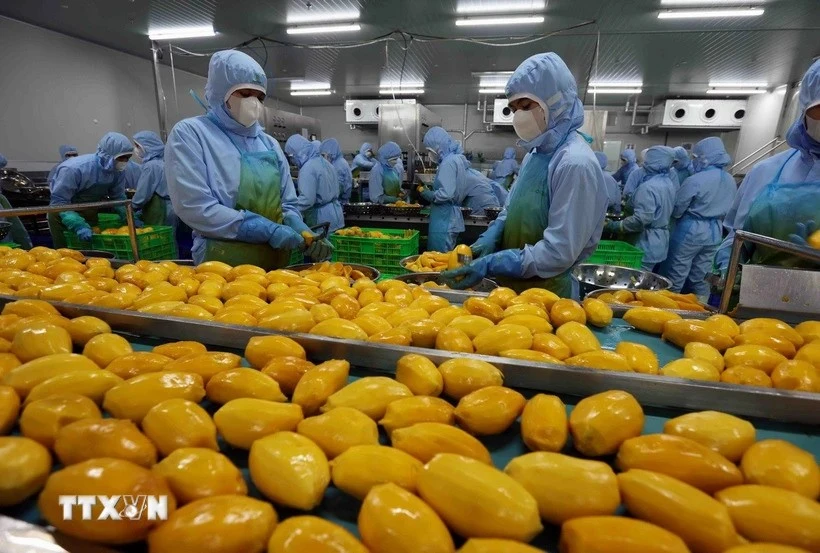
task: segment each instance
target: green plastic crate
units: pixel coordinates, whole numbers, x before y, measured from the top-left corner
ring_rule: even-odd
[[[92,242],[80,240],[74,232],[68,231],[64,231],[63,233],[67,248],[77,250],[92,250]]]
[[[9,247],[7,248],[15,249],[19,249],[20,245],[16,243],[12,242],[0,242],[0,246]]]
[[[584,263],[613,265],[623,267],[639,269],[641,268],[644,252],[628,243],[621,241],[600,240],[597,248]]]
[[[329,235],[334,249],[332,260],[344,263],[365,265],[376,268],[380,273],[394,276],[408,273],[399,263],[403,258],[419,254],[419,231],[414,231],[405,237],[405,230],[389,229],[361,228],[367,232],[377,231],[398,238],[385,239],[344,236],[336,234]]]
[[[297,265],[305,263],[305,255],[303,251],[297,249],[292,251],[290,257],[288,265]]]
[[[137,243],[140,259],[153,260],[175,259],[177,255],[176,245],[172,227],[162,226],[153,226],[153,231],[137,234]],[[129,235],[114,235],[94,234],[91,243],[92,249],[111,252],[118,259],[134,259]]]
[[[118,228],[122,226],[120,217],[116,214],[102,213],[98,213],[98,223],[96,226],[102,230],[105,230],[113,228]]]

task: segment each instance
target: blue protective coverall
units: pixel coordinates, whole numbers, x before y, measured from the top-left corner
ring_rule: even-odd
[[[394,142],[390,141],[381,146],[378,151],[377,160],[370,171],[369,188],[369,196],[370,202],[380,204],[388,204],[398,202],[401,192],[401,175],[399,171],[399,162],[392,166],[389,160],[401,157],[401,148]]]
[[[442,127],[434,127],[426,132],[423,142],[425,147],[436,151],[438,166],[432,190],[426,189],[421,196],[431,204],[429,220],[428,241],[427,249],[431,251],[448,252],[456,246],[458,236],[465,228],[460,207],[464,201],[467,182],[467,174],[471,166],[461,151],[460,145],[452,139]]]
[[[507,147],[503,154],[503,158],[493,166],[493,170],[492,179],[496,182],[501,185],[508,191],[511,187],[514,176],[519,173],[519,165],[515,158],[516,151],[514,147]]]
[[[64,161],[70,157],[75,157],[78,155],[78,151],[75,147],[70,145],[64,144],[59,147],[60,162],[56,163],[50,171],[47,180],[48,183],[50,183],[53,177],[56,172],[57,167]]]
[[[678,179],[678,186],[682,185],[684,181],[692,175],[694,171],[692,162],[686,149],[680,146],[674,148],[675,158],[673,165],[673,167],[676,171]]]
[[[671,148],[663,146],[654,146],[648,149],[642,170],[644,174],[642,181],[638,184],[632,199],[633,214],[619,222],[611,221],[607,223],[606,231],[633,235],[631,241],[644,252],[642,268],[651,272],[656,265],[666,259],[669,246],[669,223],[673,210],[678,186],[672,182],[670,171],[675,154]]]
[[[471,215],[483,215],[486,207],[499,207],[503,205],[500,201],[493,187],[496,183],[492,181],[473,168],[468,169],[466,181],[466,188],[464,192],[464,207],[468,207],[472,210]]]
[[[51,196],[50,201],[51,206],[126,199],[125,189],[131,181],[133,169],[118,171],[115,167],[117,157],[133,154],[133,146],[128,138],[120,133],[108,132],[100,141],[96,152],[67,159],[59,165],[50,183]],[[65,247],[66,241],[63,232],[67,230],[75,233],[83,239],[88,240],[91,236],[91,227],[97,224],[97,210],[51,212],[48,217],[51,236],[55,248]],[[125,211],[124,206],[112,209],[120,216],[122,225],[126,224]],[[129,162],[128,167],[132,165],[138,169],[137,165]]]
[[[173,210],[166,180],[164,163],[165,145],[158,134],[152,131],[140,131],[133,136],[134,143],[143,150],[142,164],[140,166],[140,173],[132,203],[133,209],[142,211],[141,219],[147,225],[171,226],[175,230],[177,226],[177,218]]]
[[[373,148],[370,143],[365,142],[361,146],[358,154],[354,158],[352,162],[351,168],[355,176],[358,176],[358,171],[370,171],[373,167],[375,163]],[[369,152],[371,155],[367,156]]]
[[[305,242],[300,233],[308,229],[301,217],[287,159],[276,140],[264,133],[258,121],[246,127],[231,116],[226,107],[231,90],[242,85],[264,91],[268,79],[257,62],[242,52],[230,50],[215,53],[211,58],[205,92],[208,107],[206,115],[186,119],[176,124],[168,137],[165,153],[165,170],[168,189],[175,213],[194,231],[193,258],[198,263],[207,260],[220,260],[233,264],[251,263],[270,268],[277,268],[287,265],[291,250],[305,248]],[[325,241],[314,241],[314,246]]]
[[[319,146],[300,135],[292,135],[285,143],[285,153],[295,161],[299,169],[297,205],[306,224],[311,227],[327,222],[330,223],[330,233],[344,227],[343,211],[339,200],[340,192],[337,174],[331,163],[320,155]]]
[[[339,143],[335,138],[331,138],[322,142],[320,151],[328,160],[333,166],[336,171],[338,179],[340,191],[340,203],[344,204],[349,203],[352,191],[352,173],[350,167],[343,157]]]
[[[715,271],[725,275],[728,268],[735,230],[741,229],[804,245],[807,237],[820,221],[820,136],[810,136],[806,124],[806,110],[820,101],[820,61],[815,61],[803,77],[799,95],[799,115],[787,132],[786,139],[790,149],[757,163],[746,176],[740,186],[734,202],[724,220],[724,226],[728,232],[715,257]],[[749,260],[753,263],[794,267],[817,268],[810,261],[766,248],[757,247],[752,251],[743,251],[741,261]]]
[[[596,150],[594,153],[600,165],[603,172],[607,191],[607,200],[608,198],[607,210],[616,213],[620,213],[621,205],[621,192],[613,176],[606,169],[608,163],[608,159],[605,153]]]
[[[621,190],[623,191],[625,185],[631,173],[638,169],[638,166],[636,162],[636,155],[634,149],[626,149],[620,154],[620,159],[622,163],[620,168],[613,174],[613,177],[620,186]]]
[[[724,168],[731,163],[731,159],[719,137],[709,137],[697,143],[692,150],[695,154],[695,173],[684,181],[677,193],[672,217],[677,220],[670,238],[669,253],[658,272],[672,281],[672,290],[676,292],[693,292],[705,301],[709,294],[709,286],[705,281],[706,276],[711,273],[712,260],[722,239],[722,227],[723,219],[733,203],[737,188],[734,179]]]
[[[471,247],[477,259],[467,266],[445,273],[445,281],[452,287],[462,288],[472,286],[486,275],[517,290],[533,287],[544,287],[563,297],[578,297],[578,282],[571,275],[572,267],[588,257],[596,248],[600,239],[606,211],[607,196],[603,173],[597,160],[587,142],[577,131],[583,124],[584,114],[574,78],[562,59],[555,52],[531,56],[517,68],[505,87],[509,101],[528,98],[544,106],[547,114],[547,130],[531,141],[519,141],[520,146],[531,151],[525,160],[502,213]]]

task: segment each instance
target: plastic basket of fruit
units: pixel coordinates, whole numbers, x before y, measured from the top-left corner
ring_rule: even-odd
[[[373,267],[384,274],[400,274],[405,271],[400,264],[401,260],[407,256],[417,254],[419,247],[419,232],[411,230],[383,229],[352,227],[337,231],[329,237],[334,248],[332,260],[344,263],[362,265]]]
[[[439,272],[447,270],[449,265],[449,253],[445,253],[433,251],[428,251],[418,255],[409,256],[401,260],[400,265],[405,269],[413,273],[428,273]]]
[[[605,240],[601,240],[596,249],[585,262],[592,264],[609,265],[639,269],[641,268],[644,252],[628,243],[621,241]]]
[[[382,213],[386,215],[413,217],[420,217],[422,216],[421,212],[423,207],[421,204],[412,204],[400,200],[397,203],[381,205]]]
[[[104,213],[98,213],[98,221],[96,227],[101,230],[114,229],[121,227],[121,221],[120,216],[116,214]]]
[[[446,289],[450,288],[441,280],[441,273],[437,272],[419,273],[407,274],[394,277],[394,279],[405,282],[409,284],[415,284],[426,288],[437,289]],[[499,286],[493,281],[485,278],[477,285],[467,290],[474,292],[490,292]]]
[[[137,245],[140,259],[155,260],[173,259],[177,257],[177,251],[172,227],[161,226],[137,228]],[[92,249],[106,251],[113,253],[117,259],[134,259],[133,252],[127,227],[121,227],[117,229],[108,229],[99,234],[93,234],[91,242],[91,248],[86,247],[77,249]]]

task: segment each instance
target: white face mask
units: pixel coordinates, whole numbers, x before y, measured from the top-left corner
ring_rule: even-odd
[[[437,151],[431,148],[427,148],[428,156],[429,160],[433,163],[437,163],[438,161],[438,155]]]
[[[372,151],[368,150],[365,154],[367,158],[372,158],[374,154],[373,153]]]
[[[532,141],[545,132],[547,128],[547,121],[546,114],[541,106],[537,106],[530,110],[516,110],[513,116],[513,126],[516,133],[523,141]]]
[[[121,172],[125,170],[127,166],[128,162],[129,161],[118,161],[116,162],[115,163],[115,169],[117,172]]]
[[[396,167],[398,163],[398,158],[390,158],[389,160],[388,158],[388,162],[392,167]]]
[[[144,151],[138,146],[134,148],[132,158],[136,163],[140,163],[141,164],[144,158]]]
[[[246,127],[250,127],[258,121],[261,115],[263,106],[257,97],[251,96],[244,98],[232,96],[228,99],[228,111],[233,118],[242,125]]]
[[[812,118],[808,116],[805,116],[805,125],[807,132],[811,138],[820,143],[820,121]]]

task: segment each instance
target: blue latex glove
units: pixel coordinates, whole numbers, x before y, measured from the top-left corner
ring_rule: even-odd
[[[118,206],[113,208],[113,211],[119,216],[121,224],[123,226],[127,225],[126,208],[123,206]]]
[[[621,233],[622,231],[621,223],[617,221],[606,220],[605,223],[604,230],[611,233]]]
[[[399,199],[399,198],[395,196],[385,195],[383,196],[382,197],[382,201],[386,204],[396,203]]]
[[[430,203],[433,203],[435,198],[435,194],[432,190],[428,189],[426,189],[421,193],[421,197]]]
[[[76,229],[76,234],[79,239],[83,241],[90,241],[92,237],[92,231],[90,227],[86,226]]]
[[[134,224],[135,228],[143,228],[145,225],[143,221],[135,214],[134,217]]]
[[[276,230],[277,224],[258,214],[248,211],[246,211],[242,222],[237,233],[237,240],[249,243],[264,243],[270,240]]]
[[[467,265],[451,271],[446,271],[441,274],[442,279],[446,285],[454,289],[464,289],[473,287],[479,284],[483,278],[495,276],[504,276],[521,279],[523,270],[523,250],[504,250],[474,261]]]
[[[320,240],[316,240],[307,248],[305,254],[315,262],[325,261],[330,259],[334,250],[334,248],[328,240],[324,239]]]
[[[796,232],[789,235],[789,241],[797,245],[809,247],[807,240],[817,229],[817,223],[813,220],[809,220],[804,223],[796,223]]]
[[[300,234],[305,231],[312,232],[299,214],[291,211],[285,214],[283,218],[283,223]]]
[[[503,225],[495,220],[484,233],[482,233],[475,243],[470,246],[473,253],[473,258],[478,259],[495,252],[498,244],[503,233]]]
[[[83,227],[90,227],[83,217],[77,213],[73,211],[68,211],[60,213],[60,217],[64,225],[71,231],[75,232],[79,229]]]

